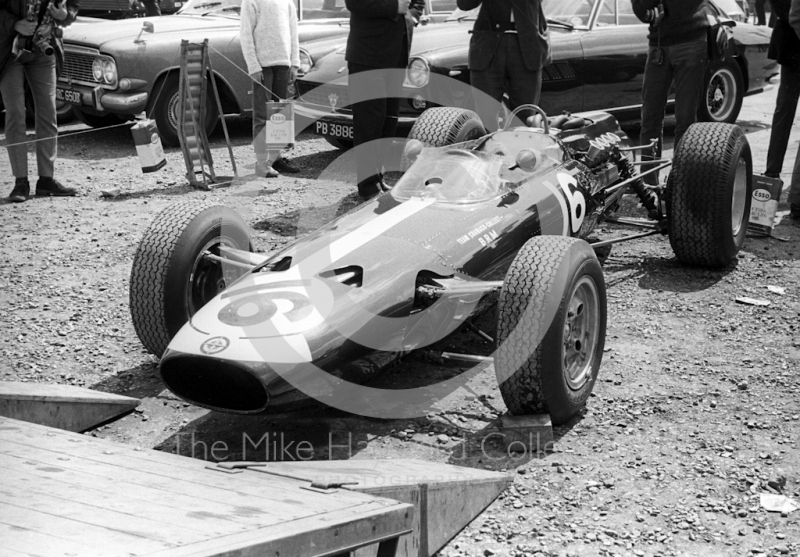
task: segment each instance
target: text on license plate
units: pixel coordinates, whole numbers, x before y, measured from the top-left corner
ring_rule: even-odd
[[[56,99],[62,101],[68,102],[68,103],[80,105],[81,103],[81,95],[79,91],[68,90],[57,88],[56,91]]]
[[[317,120],[315,126],[316,134],[337,138],[352,140],[353,138],[353,127],[351,123],[337,123],[319,120]]]

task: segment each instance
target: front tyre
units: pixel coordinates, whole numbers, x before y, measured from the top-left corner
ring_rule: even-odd
[[[497,350],[495,354],[495,369],[501,393],[510,413],[516,415],[548,413],[554,425],[566,422],[581,410],[592,391],[600,368],[605,340],[607,307],[605,282],[600,265],[591,247],[582,239],[553,236],[538,236],[528,241],[518,253],[507,273],[498,303],[497,322]]]
[[[221,246],[250,250],[249,229],[239,215],[231,209],[205,201],[192,200],[182,202],[167,208],[158,215],[144,234],[135,255],[130,278],[130,310],[134,327],[143,345],[153,354],[160,357],[166,349],[170,341],[191,316],[240,275],[235,267],[223,265],[207,255],[218,256]]]
[[[698,109],[698,120],[702,122],[735,123],[741,110],[745,88],[742,72],[737,62],[730,56],[723,60],[711,61],[706,70],[703,93]]]
[[[75,106],[71,107],[71,111],[80,122],[90,127],[97,129],[113,126],[124,122],[115,114],[94,114],[83,110]]]
[[[666,203],[670,243],[678,259],[685,264],[716,268],[725,266],[735,259],[745,240],[752,195],[752,158],[749,144],[742,130],[736,125],[712,123],[698,123],[689,127],[676,149],[666,191]]]
[[[479,116],[473,111],[459,108],[443,107],[437,107],[425,110],[416,121],[409,133],[409,139],[415,139],[421,141],[426,147],[441,147],[479,138],[486,133]]]

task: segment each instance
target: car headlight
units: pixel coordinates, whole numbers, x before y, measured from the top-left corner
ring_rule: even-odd
[[[306,50],[300,49],[299,53],[300,63],[299,71],[299,75],[304,75],[310,71],[313,65],[313,60],[311,56]]]
[[[410,62],[407,69],[407,79],[408,83],[411,87],[420,88],[428,84],[430,77],[430,67],[427,61],[422,58],[413,58]]]
[[[117,71],[115,63],[111,58],[99,57],[94,60],[92,64],[92,74],[95,81],[111,85],[115,85],[117,82]]]

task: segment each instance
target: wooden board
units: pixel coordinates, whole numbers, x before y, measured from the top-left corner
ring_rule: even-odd
[[[355,460],[292,462],[273,462],[256,469],[266,474],[279,474],[298,479],[305,479],[319,486],[341,485],[341,489],[357,491],[413,504],[415,508],[413,533],[400,540],[398,557],[428,557],[433,555],[464,528],[514,481],[509,474],[410,459],[394,459],[377,461]],[[374,554],[365,549],[358,553],[356,557],[366,557]]]
[[[133,410],[140,403],[138,399],[74,386],[42,383],[0,382],[0,416],[6,417],[77,432],[86,430]]]
[[[239,474],[226,474],[207,468],[207,462],[151,450],[145,450],[34,424],[0,417],[0,494],[0,555],[114,555],[201,556],[275,555],[312,557],[339,553],[393,539],[412,531],[413,505],[344,489],[330,495],[308,489],[309,481],[247,471]]]

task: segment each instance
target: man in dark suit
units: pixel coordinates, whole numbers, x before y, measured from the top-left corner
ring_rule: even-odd
[[[548,59],[549,49],[546,19],[541,6],[541,0],[457,0],[458,7],[463,10],[470,10],[481,6],[470,40],[468,60],[471,85],[487,95],[476,95],[475,101],[476,109],[485,127],[491,131],[497,129],[497,118],[503,93],[508,95],[512,110],[521,104],[538,104],[541,90],[542,78],[542,69]],[[527,115],[523,113],[523,120]]]
[[[400,97],[405,70],[408,63],[413,29],[421,16],[424,8],[424,0],[346,0],[346,6],[350,13],[350,27],[346,52],[350,101],[353,114],[354,137],[353,141],[356,148],[358,191],[362,199],[369,199],[387,188],[382,175],[386,152],[377,140],[395,136],[399,111]]]
[[[777,17],[771,38],[768,57],[777,61],[781,66],[781,77],[772,124],[765,176],[776,178],[780,177],[800,94],[800,38],[790,24],[790,7],[799,0],[771,0],[772,8]],[[792,210],[800,219],[800,199],[795,200],[789,199],[793,203]]]

